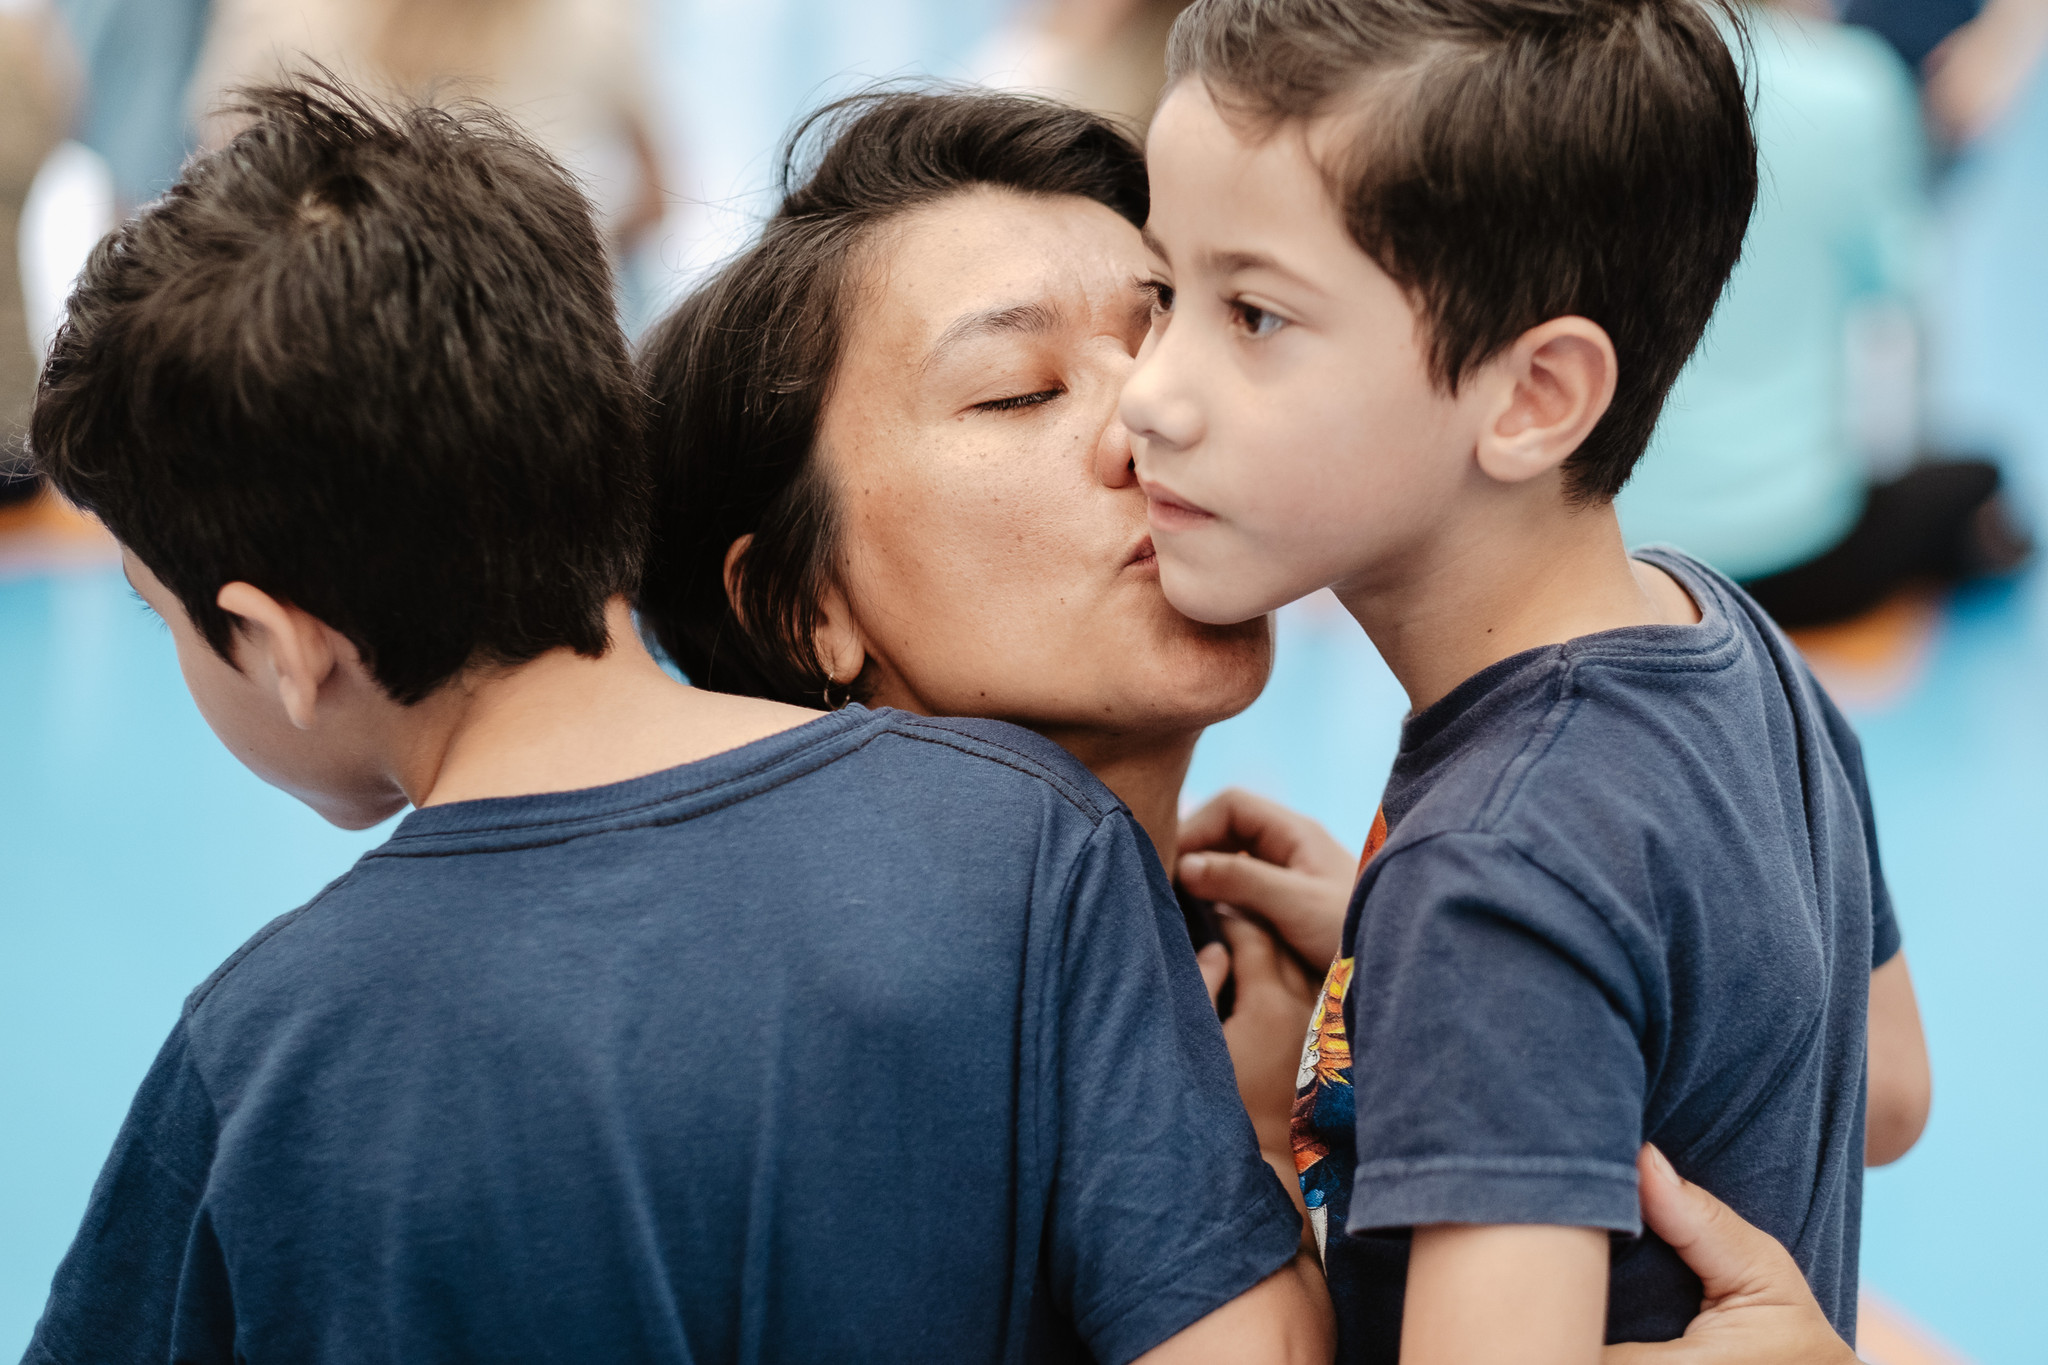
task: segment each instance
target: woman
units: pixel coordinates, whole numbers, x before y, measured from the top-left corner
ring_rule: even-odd
[[[1017,95],[882,93],[839,103],[805,122],[784,159],[784,201],[757,243],[686,300],[648,341],[642,369],[656,402],[657,531],[639,606],[644,625],[697,684],[826,708],[853,702],[932,714],[990,716],[1033,728],[1078,756],[1134,813],[1170,867],[1179,848],[1178,793],[1200,730],[1251,703],[1271,667],[1269,623],[1220,628],[1191,624],[1165,604],[1115,399],[1151,319],[1140,153],[1107,122]],[[1303,976],[1241,924],[1229,926],[1243,1001],[1226,1027],[1262,1147],[1292,1185],[1286,1123],[1308,994]],[[1804,1307],[1780,1317],[1702,1317],[1691,1344],[1726,1343],[1730,1360],[1852,1359],[1831,1333],[1812,1335]],[[1319,844],[1283,888],[1303,944],[1334,933],[1328,910],[1348,872]],[[1257,809],[1238,801],[1203,814],[1205,846],[1231,847],[1233,818],[1256,835]],[[1807,1299],[1802,1286],[1781,1277],[1763,1299]],[[1222,951],[1203,950],[1213,982]]]

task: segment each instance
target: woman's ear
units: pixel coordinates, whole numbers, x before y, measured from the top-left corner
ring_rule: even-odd
[[[342,661],[343,652],[355,653],[335,631],[307,612],[281,602],[247,582],[237,581],[222,586],[215,603],[236,620],[234,648],[236,666],[248,677],[275,694],[292,724],[301,731],[311,729],[315,723],[321,692]]]
[[[728,548],[723,562],[722,577],[724,591],[729,605],[735,616],[745,625],[740,594],[740,565],[753,540],[752,533],[747,533],[735,539]]]
[[[1604,329],[1584,317],[1569,316],[1551,320],[1527,331],[1487,367],[1491,412],[1480,432],[1476,453],[1482,471],[1502,483],[1520,483],[1558,468],[1579,448],[1611,404],[1619,371],[1613,344]]]
[[[813,645],[818,664],[835,686],[851,685],[861,674],[867,663],[867,643],[843,590],[835,583],[828,583],[820,597],[818,621],[813,634]]]

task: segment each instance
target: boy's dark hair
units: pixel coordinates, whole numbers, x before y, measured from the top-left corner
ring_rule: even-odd
[[[1746,34],[1728,0],[1197,0],[1174,26],[1169,55],[1170,80],[1198,76],[1228,117],[1262,126],[1342,111],[1356,120],[1354,133],[1326,171],[1353,240],[1409,294],[1427,326],[1431,377],[1448,391],[1528,329],[1556,316],[1583,315],[1607,330],[1619,358],[1618,387],[1609,410],[1565,467],[1569,494],[1582,503],[1612,498],[1647,445],[1667,392],[1699,340],[1738,255],[1757,191],[1756,154],[1745,87],[1719,27]]]
[[[351,639],[392,698],[416,703],[471,663],[521,663],[562,645],[593,658],[606,650],[605,602],[635,587],[644,539],[647,483],[638,393],[615,316],[606,257],[583,196],[555,162],[501,117],[482,108],[384,108],[325,78],[243,91],[233,111],[251,121],[227,146],[191,161],[169,194],[109,235],[90,256],[43,374],[31,428],[32,449],[55,486],[102,521],[172,591],[211,646],[230,659],[234,622],[214,601],[222,585],[240,579],[308,612]]]
[[[875,91],[833,103],[805,118],[791,135],[781,161],[782,203],[755,244],[718,271],[654,330],[642,351],[640,372],[653,402],[652,441],[656,494],[651,550],[638,601],[642,622],[672,659],[700,686],[827,708],[866,694],[859,681],[834,683],[819,664],[813,643],[822,594],[833,579],[836,548],[835,500],[816,458],[817,437],[837,364],[860,251],[880,225],[911,209],[977,186],[1092,199],[1139,226],[1149,206],[1142,154],[1128,135],[1101,117],[1049,101],[1018,95],[943,89]],[[726,592],[725,556],[735,540],[753,536],[735,566],[733,594]]]

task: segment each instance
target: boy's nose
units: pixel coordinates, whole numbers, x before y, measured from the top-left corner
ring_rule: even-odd
[[[1139,463],[1154,454],[1187,449],[1198,442],[1202,433],[1202,414],[1199,405],[1192,401],[1180,361],[1169,341],[1171,330],[1152,336],[1126,382],[1119,402],[1119,413]]]

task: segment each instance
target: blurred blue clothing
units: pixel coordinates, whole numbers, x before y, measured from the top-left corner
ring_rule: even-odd
[[[1874,30],[1890,44],[1910,67],[1917,69],[1927,56],[1958,28],[1974,19],[1982,7],[1976,0],[1851,0],[1841,12],[1845,22]]]
[[[1927,224],[1924,141],[1912,79],[1890,47],[1865,31],[1756,7],[1750,11],[1761,183],[1758,203],[1738,265],[1700,348],[1675,386],[1650,448],[1616,503],[1628,541],[1674,543],[1738,580],[1774,573],[1823,553],[1846,535],[1862,510],[1869,474],[1849,432],[1846,396],[1846,329],[1851,310],[1859,301],[1911,297],[1917,290]]]
[[[119,202],[126,208],[156,197],[171,185],[190,146],[185,96],[207,28],[209,0],[55,0],[85,66],[87,87],[78,138],[108,161]]]

